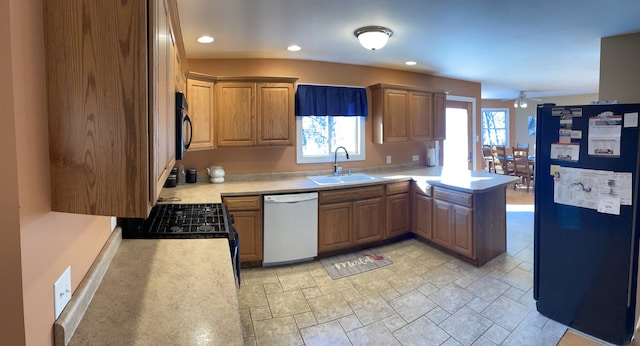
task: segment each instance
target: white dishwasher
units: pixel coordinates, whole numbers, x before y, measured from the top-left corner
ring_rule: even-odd
[[[317,255],[318,223],[318,192],[303,193],[280,195],[264,195],[264,226],[263,230],[264,238],[263,266],[269,266],[313,259]]]

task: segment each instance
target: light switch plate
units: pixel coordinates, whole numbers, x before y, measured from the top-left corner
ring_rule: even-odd
[[[392,163],[391,156],[392,155],[387,155],[386,158],[386,164],[390,164]]]
[[[71,286],[71,269],[69,265],[57,280],[54,284],[54,309],[55,319],[57,319],[70,300],[72,295]]]
[[[412,157],[412,161],[419,161],[419,155],[413,155]]]

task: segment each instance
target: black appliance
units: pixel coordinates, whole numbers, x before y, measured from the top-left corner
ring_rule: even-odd
[[[240,258],[238,233],[233,225],[233,216],[229,214],[224,203],[207,203],[205,204],[158,204],[154,206],[146,220],[134,219],[123,219],[123,238],[138,239],[188,239],[211,238],[227,238],[229,242],[231,258],[235,274],[240,285]]]
[[[188,105],[184,93],[176,92],[176,160],[182,160],[185,152],[190,146],[192,140],[193,130],[192,123],[188,114]]]
[[[617,344],[626,344],[632,338],[636,313],[639,241],[638,227],[640,220],[638,197],[640,156],[638,115],[640,111],[640,104],[619,104],[568,106],[557,107],[552,104],[540,105],[537,110],[535,182],[534,247],[534,297],[538,311],[545,316],[596,337]]]

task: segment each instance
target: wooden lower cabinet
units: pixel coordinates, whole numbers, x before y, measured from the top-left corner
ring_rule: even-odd
[[[413,214],[413,233],[422,237],[428,240],[432,240],[433,229],[432,225],[433,201],[430,197],[419,193],[415,193],[414,198],[412,214]]]
[[[263,243],[262,220],[262,215],[261,211],[233,211],[232,213],[234,217],[236,230],[238,231],[240,242],[240,256],[241,262],[260,261],[263,259]]]
[[[353,242],[351,233],[352,223],[352,202],[338,203],[326,205],[319,205],[318,252],[338,250],[349,247]]]
[[[450,212],[452,205],[448,202],[436,199],[434,200],[433,217],[433,223],[434,227],[432,241],[437,244],[441,245],[448,248],[451,247],[452,232],[451,219],[451,212]]]
[[[319,192],[318,253],[320,254],[341,250],[377,241],[383,239],[385,228],[385,210],[384,185],[372,186],[325,191]]]
[[[394,195],[387,196],[386,207],[387,225],[385,235],[385,239],[396,237],[410,232],[410,226],[410,214],[409,193],[403,193]]]
[[[473,210],[469,207],[456,204],[456,198],[464,194],[460,192],[444,192],[437,190],[437,196],[435,200],[435,210],[434,217],[435,229],[434,236],[432,240],[436,243],[452,250],[471,259],[475,259],[473,232]],[[470,193],[467,197],[465,193],[466,197],[471,198]]]
[[[506,195],[505,186],[491,189],[492,190],[469,193],[438,187],[434,187],[433,212],[433,221],[432,242],[463,257],[475,265],[482,265],[506,250]]]
[[[383,239],[385,220],[385,216],[383,212],[385,207],[384,200],[382,197],[353,202],[353,227],[354,243],[359,244],[369,243],[381,240]]]
[[[253,196],[225,197],[222,199],[234,220],[234,226],[238,233],[240,241],[240,257],[241,263],[263,261],[263,248],[262,201],[260,195],[251,195]]]
[[[456,205],[452,205],[450,210],[452,213],[451,218],[453,227],[452,228],[452,249],[457,252],[470,258],[475,259],[473,232],[472,226],[473,222],[473,214],[472,209],[465,207]]]

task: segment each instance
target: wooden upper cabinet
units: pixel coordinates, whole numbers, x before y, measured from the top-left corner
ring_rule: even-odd
[[[256,144],[261,145],[289,145],[293,144],[293,132],[295,128],[294,99],[294,94],[293,83],[257,83],[257,123],[257,139]]]
[[[434,134],[433,130],[434,126],[433,109],[433,94],[425,92],[413,91],[409,93],[409,107],[410,111],[409,124],[409,140],[429,140],[434,138]]]
[[[387,142],[398,142],[431,140],[436,138],[436,127],[444,123],[444,118],[435,120],[441,114],[436,111],[436,101],[433,93],[419,88],[380,84],[370,86],[372,97],[372,111],[374,127],[374,142],[380,144]]]
[[[230,146],[279,145],[293,145],[294,119],[294,78],[268,78],[218,78],[216,84],[217,145],[221,147]]]
[[[255,93],[256,87],[255,83],[247,82],[222,82],[216,84],[217,114],[217,137],[219,146],[253,146],[255,137]]]
[[[175,143],[170,135],[175,125],[174,97],[175,79],[174,53],[176,48],[173,33],[174,25],[180,24],[170,16],[172,6],[176,7],[175,0],[114,1],[48,0],[43,3],[45,43],[47,66],[47,82],[52,210],[61,212],[143,218],[147,217],[175,160]]]
[[[409,113],[408,92],[403,90],[389,89],[385,89],[382,96],[383,100],[383,108],[384,116],[382,120],[384,132],[384,140],[389,142],[400,141],[405,141],[408,139]]]
[[[215,128],[214,123],[214,94],[215,94],[213,81],[198,75],[189,75],[187,82],[187,94],[188,112],[192,122],[193,128],[190,150],[207,149],[213,149],[215,145],[215,141],[214,132]]]
[[[446,132],[446,95],[443,93],[435,93],[433,96],[433,139],[440,139],[444,140]]]

